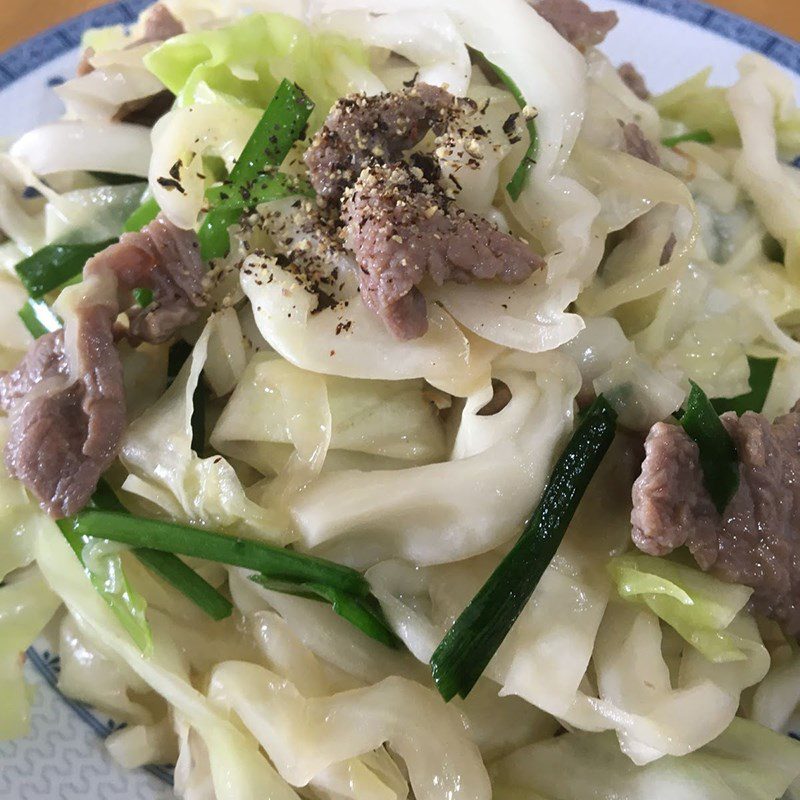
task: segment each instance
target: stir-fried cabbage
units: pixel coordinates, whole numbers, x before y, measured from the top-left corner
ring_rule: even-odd
[[[407,800],[590,800],[772,800],[800,786],[798,745],[788,739],[800,703],[798,646],[748,608],[752,590],[699,571],[681,552],[662,559],[630,552],[631,486],[641,467],[643,433],[681,408],[693,380],[715,399],[747,393],[752,357],[778,359],[764,411],[768,418],[790,411],[800,396],[800,173],[786,162],[800,147],[800,120],[793,83],[764,58],[747,56],[733,88],[709,87],[706,71],[659,97],[641,100],[599,49],[578,52],[524,0],[257,0],[169,0],[185,32],[163,42],[141,42],[146,23],[87,34],[91,71],[59,87],[67,115],[26,134],[0,155],[1,369],[14,368],[32,340],[16,313],[28,297],[13,267],[48,243],[95,242],[120,236],[130,214],[151,197],[174,226],[198,231],[282,80],[294,81],[316,104],[308,126],[280,169],[303,178],[303,151],[335,102],[351,92],[397,92],[424,80],[471,99],[482,129],[480,158],[429,133],[420,145],[458,206],[525,240],[547,265],[520,284],[421,280],[429,328],[419,339],[399,340],[360,298],[360,268],[336,227],[317,224],[333,207],[289,197],[258,206],[227,229],[231,252],[213,262],[204,285],[209,307],[176,344],[118,343],[129,422],[110,479],[130,512],[269,543],[364,571],[373,596],[361,608],[383,616],[401,646],[387,648],[290,580],[260,585],[251,571],[191,558],[184,562],[234,605],[230,617],[216,622],[183,592],[114,543],[71,543],[3,467],[0,471],[0,684],[0,739],[26,732],[28,709],[20,656],[62,604],[60,690],[128,724],[106,742],[120,765],[175,762],[175,793],[187,800]],[[538,502],[555,463],[587,405],[601,393],[619,414],[618,434],[534,592],[469,696],[446,704],[437,696],[429,661],[448,630],[508,552]],[[93,285],[110,304],[116,287],[96,278],[44,298],[69,325]],[[166,88],[176,100],[152,128],[113,120]],[[539,145],[518,199],[506,188],[529,149],[533,126]],[[715,139],[666,146],[661,139],[699,129]],[[639,154],[625,136],[633,131],[653,146]],[[107,185],[104,171],[125,175],[127,183]],[[189,342],[192,351],[183,365],[174,363]]]

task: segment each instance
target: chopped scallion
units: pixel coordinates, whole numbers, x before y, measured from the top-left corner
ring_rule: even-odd
[[[662,139],[662,145],[669,148],[675,147],[677,145],[686,142],[697,142],[703,144],[714,144],[715,138],[712,133],[705,129],[701,129]]]
[[[18,313],[23,323],[32,336],[37,339],[46,334],[58,330],[63,326],[60,319],[45,301],[29,298]]]
[[[722,423],[717,412],[705,393],[695,382],[690,381],[691,389],[686,405],[686,409],[680,421],[685,431],[698,444],[700,460],[705,485],[719,513],[722,514],[739,487],[738,455],[735,444]]]
[[[328,561],[270,545],[255,540],[238,538],[171,522],[140,518],[120,513],[91,510],[86,510],[69,519],[69,523],[78,534],[120,542],[136,547],[144,547],[251,569],[271,577],[311,583],[320,583],[360,596],[369,595],[369,586],[364,577],[351,568]]]
[[[749,356],[748,361],[750,369],[749,380],[750,392],[731,398],[714,398],[710,401],[716,413],[720,415],[731,410],[740,416],[748,411],[759,413],[763,410],[772,382],[774,373],[777,363],[777,359],[773,358],[762,359]]]
[[[135,232],[139,231],[155,219],[160,211],[160,207],[154,198],[150,198],[142,203],[142,205],[131,214],[125,222],[123,227],[125,232]]]
[[[447,701],[456,695],[467,696],[504,640],[527,603],[556,552],[584,493],[614,438],[617,414],[601,394],[588,410],[554,467],[541,499],[517,543],[505,557],[447,633],[431,658],[432,675],[439,691]]]
[[[153,302],[154,295],[152,290],[148,288],[135,288],[133,291],[134,300],[138,306],[145,308]]]
[[[368,636],[390,647],[397,647],[398,641],[388,624],[378,603],[372,598],[357,597],[349,593],[327,585],[304,582],[295,582],[274,579],[261,575],[252,575],[251,580],[266,588],[279,592],[330,603],[334,612],[355,626]]]
[[[506,187],[512,200],[517,201],[529,177],[530,173],[537,162],[539,146],[537,126],[533,117],[526,121],[526,125],[529,135],[529,144],[523,158]],[[503,70],[498,66],[490,61],[482,52],[471,49],[472,54],[476,56],[486,65],[491,68],[499,79],[513,96],[521,110],[526,109],[528,105],[524,96],[514,80]]]
[[[113,239],[91,244],[53,244],[45,246],[29,257],[18,263],[15,268],[20,279],[32,298],[39,299],[49,292],[63,285],[81,273],[87,260],[116,241]]]

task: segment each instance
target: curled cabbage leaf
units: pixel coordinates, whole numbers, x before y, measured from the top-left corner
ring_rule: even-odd
[[[665,559],[638,554],[618,557],[608,564],[619,594],[624,599],[643,603],[714,663],[743,660],[747,657],[738,646],[736,637],[727,630],[738,614],[746,605],[753,591],[747,587],[726,583],[696,569]]]
[[[303,544],[310,548],[365,563],[398,556],[421,564],[446,563],[489,550],[508,540],[521,525],[545,483],[556,451],[572,427],[573,400],[579,384],[575,367],[558,354],[509,354],[494,361],[493,376],[509,386],[513,398],[503,410],[490,417],[478,413],[492,397],[491,383],[467,398],[451,460],[399,470],[341,471],[321,475],[290,507]],[[369,549],[353,545],[368,540]]]
[[[143,413],[129,426],[123,439],[120,458],[129,474],[123,485],[123,490],[139,497],[172,518],[203,527],[252,533],[276,543],[286,543],[288,534],[278,527],[276,517],[248,498],[232,466],[219,455],[203,459],[191,449],[193,395],[206,359],[209,339],[215,334],[216,318],[212,317],[195,345],[190,357],[169,389],[153,406]]]
[[[33,567],[0,587],[0,689],[3,699],[0,709],[0,741],[22,737],[28,733],[30,725],[30,704],[29,695],[23,679],[24,652],[35,640],[60,606],[60,599],[48,585],[39,570]]]
[[[571,733],[527,747],[494,765],[492,770],[494,797],[500,800],[536,797],[535,791],[548,800],[590,800],[620,798],[627,800],[671,800],[679,796],[683,800],[773,800],[781,796],[800,772],[800,745],[787,737],[777,735],[752,722],[737,718],[720,736],[701,750],[683,757],[666,757],[645,767],[635,767],[622,755],[613,736]]]
[[[87,580],[56,525],[52,522],[40,531],[36,544],[37,561],[47,581],[64,603],[82,632],[95,641],[101,640],[144,681],[173,707],[175,711],[200,737],[209,755],[209,770],[217,800],[258,800],[267,794],[276,800],[298,800],[296,793],[283,781],[259,751],[258,744],[212,707],[204,695],[193,688],[186,660],[156,615],[151,620],[154,638],[153,656],[144,659],[111,612]]]
[[[214,705],[224,711],[233,711],[256,737],[284,778],[294,786],[304,786],[321,771],[355,756],[367,753],[387,742],[406,764],[414,794],[421,800],[456,800],[461,797],[480,800],[491,796],[488,777],[479,753],[468,737],[463,720],[432,691],[404,678],[392,677],[374,685],[320,698],[304,698],[292,683],[257,665],[233,662],[226,662],[216,667],[211,676],[209,698]]]
[[[283,470],[294,449],[299,450],[305,438],[308,458],[316,447],[323,446],[322,459],[326,457],[326,450],[340,450],[388,459],[419,463],[437,460],[445,456],[445,440],[443,428],[432,405],[424,396],[423,381],[369,381],[310,374],[272,355],[256,354],[251,360],[211,434],[211,444],[221,452],[240,458],[266,474]],[[321,416],[304,407],[312,393],[307,385],[310,380],[323,382],[324,402],[330,409]],[[330,443],[319,442],[320,423],[330,429]],[[297,428],[301,425],[309,431],[304,437]],[[301,406],[291,401],[299,397]],[[323,417],[327,412],[331,418],[329,422]]]

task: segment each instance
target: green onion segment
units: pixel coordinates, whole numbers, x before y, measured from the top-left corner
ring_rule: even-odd
[[[141,518],[117,512],[86,510],[69,519],[73,530],[80,534],[124,543],[134,547],[143,547],[250,569],[268,576],[285,580],[324,584],[364,598],[370,593],[369,585],[362,575],[353,569],[328,561],[249,539],[234,537],[175,523]]]
[[[738,454],[734,443],[721,421],[717,412],[703,390],[694,382],[690,380],[691,388],[686,405],[686,409],[680,421],[685,431],[698,445],[700,460],[704,478],[704,483],[718,512],[722,514],[739,487]]]
[[[750,392],[731,398],[714,398],[710,401],[715,411],[720,415],[731,410],[740,416],[748,411],[759,413],[763,410],[771,385],[777,363],[777,358],[769,358],[765,359],[752,357],[748,357],[750,370],[749,379]]]
[[[556,552],[583,495],[615,436],[617,414],[601,394],[588,410],[556,464],[538,504],[517,543],[499,565],[443,638],[430,660],[433,678],[441,695],[448,701],[456,695],[467,696],[504,640],[527,603]]]
[[[36,340],[47,333],[55,331],[63,327],[60,319],[45,301],[29,298],[18,312],[19,316],[26,328]]]
[[[715,144],[715,137],[707,129],[700,129],[671,137],[662,138],[662,145],[671,148],[679,144],[686,142],[696,142],[704,144]]]
[[[526,125],[529,135],[529,144],[523,158],[506,187],[512,200],[517,201],[528,180],[530,173],[537,162],[539,147],[538,133],[534,117],[527,120]],[[527,106],[526,100],[516,83],[506,72],[492,62],[480,51],[470,48],[471,52],[492,69],[514,98],[521,110],[524,110]]]
[[[160,207],[154,198],[150,198],[141,204],[128,218],[123,226],[124,232],[137,232],[155,219],[160,211]]]
[[[332,610],[367,635],[387,646],[394,648],[398,646],[398,641],[388,624],[378,603],[371,597],[367,598],[356,596],[337,588],[322,584],[303,582],[294,582],[273,579],[263,575],[251,575],[250,579],[265,588],[284,593],[306,598],[330,603]]]
[[[92,256],[114,243],[114,239],[90,244],[53,244],[45,246],[32,255],[17,264],[15,269],[21,281],[33,299],[41,299],[44,295],[66,283],[81,273],[86,262]]]
[[[284,161],[295,141],[303,136],[314,104],[296,84],[284,79],[279,86],[223,186],[211,187],[206,194],[212,206],[198,232],[202,257],[206,260],[224,257],[230,249],[228,229],[237,223],[243,213],[261,203],[288,196],[308,193],[308,188],[296,180],[275,172],[264,172],[269,167],[278,168]]]

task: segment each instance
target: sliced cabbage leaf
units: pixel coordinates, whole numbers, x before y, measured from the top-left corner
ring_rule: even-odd
[[[644,767],[634,766],[620,750],[613,736],[606,734],[571,733],[530,746],[495,764],[492,769],[494,797],[500,800],[536,797],[532,791],[549,800],[676,800],[774,800],[782,795],[800,772],[800,744],[747,720],[736,718],[722,735],[697,752],[681,757],[666,757]]]
[[[170,39],[145,57],[145,65],[176,95],[181,106],[212,102],[239,104],[255,108],[265,108],[283,77],[297,83],[318,105],[311,125],[316,127],[336,100],[351,90],[345,65],[368,69],[367,51],[357,41],[330,33],[312,33],[304,23],[283,14],[260,14],[256,13],[224,27],[189,33]]]
[[[726,88],[709,84],[712,68],[708,67],[662,95],[654,97],[651,101],[663,117],[681,122],[687,130],[707,129],[712,134],[718,145],[739,147],[741,143],[738,126],[730,107]],[[793,157],[800,152],[800,111],[794,103],[794,89],[790,81],[782,73],[780,82],[774,84],[773,91],[779,103],[774,110],[774,119],[779,147],[787,155]],[[757,64],[763,69],[769,62],[762,57],[747,55],[742,63]]]
[[[400,755],[408,768],[410,782],[416,797],[422,800],[445,800],[461,796],[477,800],[488,800],[491,795],[488,776],[476,746],[469,740],[464,722],[456,710],[434,696],[432,690],[402,677],[390,677],[371,686],[318,698],[304,698],[292,683],[255,664],[228,662],[216,667],[211,676],[208,698],[221,712],[233,711],[256,737],[284,778],[294,786],[303,786],[324,770],[353,757],[369,753],[386,742]]]
[[[210,763],[209,767],[217,800],[262,800],[265,795],[278,800],[298,800],[296,793],[281,779],[270,764],[260,753],[256,742],[240,730],[226,717],[214,710],[203,695],[192,686],[188,664],[181,650],[174,642],[170,631],[163,628],[161,615],[154,615],[152,622],[154,643],[153,656],[144,659],[109,609],[88,582],[56,525],[52,522],[40,531],[36,544],[37,561],[47,581],[66,605],[82,633],[94,642],[101,641],[129,666],[149,686],[169,703],[180,717],[195,730],[208,750]]]
[[[737,615],[744,608],[752,594],[752,589],[722,581],[697,569],[663,558],[641,554],[621,556],[611,560],[608,568],[620,596],[624,599],[643,603],[711,661],[715,663],[743,660],[747,655],[738,647],[737,637],[727,630]]]
[[[0,695],[3,699],[0,705],[0,741],[22,737],[28,733],[30,724],[30,697],[23,678],[24,652],[35,640],[60,606],[61,600],[48,586],[38,569],[32,568],[15,580],[0,587]]]
[[[530,511],[547,478],[554,454],[572,427],[574,397],[580,383],[576,368],[565,357],[552,353],[536,355],[512,353],[495,360],[493,376],[509,386],[513,398],[500,413],[485,417],[478,413],[492,397],[491,381],[468,398],[450,460],[398,470],[344,470],[322,475],[300,495],[290,509],[305,546],[334,558],[358,559],[361,565],[400,556],[419,564],[446,563],[489,550],[512,538]],[[369,547],[353,544],[369,541]]]
[[[232,466],[220,455],[202,459],[192,449],[192,427],[193,395],[206,359],[209,340],[216,333],[216,317],[212,316],[177,378],[162,397],[129,426],[123,439],[120,459],[129,473],[122,490],[144,499],[149,507],[180,521],[217,530],[248,533],[285,544],[288,534],[281,533],[275,516],[248,498]]]
[[[443,428],[432,405],[423,395],[424,385],[422,380],[400,381],[372,381],[323,376],[331,419],[330,448],[414,462],[428,462],[444,457],[446,448]],[[302,411],[288,403],[284,391],[291,383],[301,381],[309,374],[273,355],[260,353],[252,358],[211,434],[211,444],[225,454],[233,444],[231,455],[238,455],[257,469],[281,471],[296,443],[297,434],[292,435],[290,422],[294,419],[307,425],[315,425],[315,419],[306,419]],[[236,443],[254,443],[254,447],[246,451],[236,447]]]

